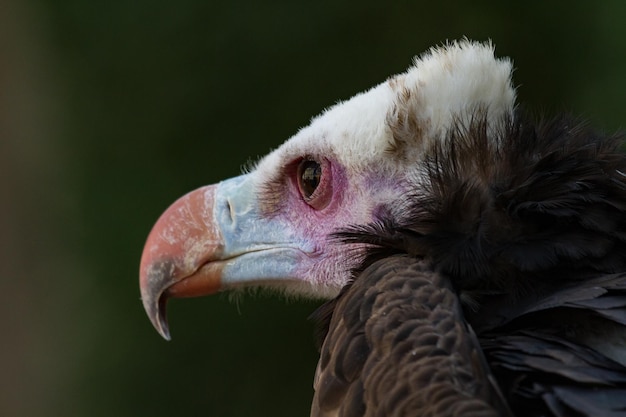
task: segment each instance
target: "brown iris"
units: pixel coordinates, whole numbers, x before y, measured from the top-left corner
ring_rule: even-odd
[[[322,177],[322,166],[317,161],[311,160],[303,160],[298,167],[298,182],[302,195],[306,201],[307,200],[311,199],[314,193],[320,184]]]

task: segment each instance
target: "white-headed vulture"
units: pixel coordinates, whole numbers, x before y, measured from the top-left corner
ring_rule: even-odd
[[[143,304],[160,335],[169,338],[165,309],[167,298],[203,295],[248,286],[267,286],[291,293],[331,299],[313,315],[320,326],[320,351],[311,416],[626,416],[626,159],[621,135],[606,135],[571,117],[541,118],[528,116],[516,106],[509,59],[495,59],[493,45],[461,41],[427,51],[404,73],[327,110],[245,174],[192,192],[175,202],[156,223],[146,242],[139,271]]]

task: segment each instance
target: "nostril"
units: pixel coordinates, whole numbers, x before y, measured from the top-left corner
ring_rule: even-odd
[[[231,203],[229,198],[226,198],[225,201],[226,208],[226,212],[228,216],[229,223],[232,224],[235,222],[235,213],[233,204]]]

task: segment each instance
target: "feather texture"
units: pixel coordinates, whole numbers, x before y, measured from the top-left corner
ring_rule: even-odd
[[[464,321],[460,304],[447,277],[436,272],[426,263],[407,256],[398,256],[376,262],[367,268],[352,285],[348,286],[337,299],[329,333],[322,348],[320,363],[315,383],[316,391],[311,416],[492,416],[509,414],[505,404],[492,380],[475,336]]]
[[[464,316],[470,329],[475,328],[480,346],[469,343],[475,354],[483,352],[489,365],[472,376],[487,379],[492,371],[501,391],[517,416],[613,416],[626,414],[626,366],[626,157],[621,149],[622,137],[601,135],[568,116],[538,123],[519,113],[492,129],[478,110],[466,125],[460,120],[445,140],[431,145],[415,170],[413,192],[385,212],[392,214],[370,225],[350,227],[335,236],[342,242],[369,244],[368,255],[360,267],[355,270],[352,287],[384,285],[397,279],[381,273],[374,277],[380,261],[402,255],[432,266],[431,273],[443,279],[431,281],[431,287],[439,285],[464,302]],[[371,317],[358,311],[369,298],[350,287],[321,310],[320,317],[326,316],[327,335],[318,372],[318,386],[328,386],[330,364],[336,365],[332,343],[339,334],[350,344],[348,334],[358,328],[347,317]],[[389,395],[398,375],[370,388],[394,398],[398,406],[412,400]],[[391,344],[399,322],[379,316],[381,341],[389,331],[391,338],[383,346]],[[359,397],[377,395],[367,390],[368,379],[382,380],[363,364]],[[438,341],[415,337],[426,357],[438,351]],[[412,297],[392,302],[386,307],[389,313],[415,303]],[[390,360],[371,349],[360,352],[364,364],[374,356],[380,361]],[[424,386],[405,395],[414,397],[431,388],[430,381],[422,380]],[[402,369],[420,361],[406,361],[379,366]],[[492,400],[477,392],[476,399],[499,409]],[[370,415],[417,415],[396,410]],[[348,387],[340,398],[348,404],[352,401]],[[329,394],[325,391],[315,394],[321,405]],[[429,317],[436,328],[439,317]]]

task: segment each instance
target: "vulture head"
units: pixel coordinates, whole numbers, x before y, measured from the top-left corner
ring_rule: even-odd
[[[157,221],[147,239],[140,265],[141,299],[151,321],[163,338],[170,339],[165,308],[170,297],[189,297],[252,286],[274,288],[288,293],[330,300],[315,315],[324,331],[311,416],[506,415],[617,415],[626,409],[626,267],[626,163],[621,136],[601,134],[569,116],[534,121],[516,108],[510,60],[495,58],[493,45],[462,41],[432,49],[418,58],[407,71],[330,108],[243,175],[192,191],[172,204]]]
[[[361,244],[345,245],[333,235],[351,225],[362,225],[404,215],[406,196],[420,176],[420,164],[426,149],[446,139],[452,128],[483,111],[491,125],[499,122],[513,111],[515,95],[511,82],[511,65],[509,61],[495,59],[492,45],[462,42],[440,49],[434,49],[416,60],[411,68],[375,87],[327,110],[286,142],[261,160],[250,173],[193,191],[174,203],[160,218],[150,233],[141,259],[140,274],[142,300],[152,322],[162,336],[169,338],[165,315],[166,300],[170,297],[198,296],[244,286],[268,286],[312,297],[333,298],[350,278],[350,271],[358,265],[364,252]]]

